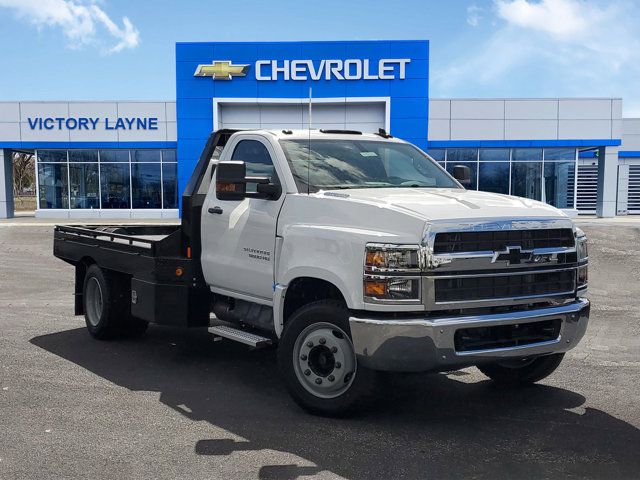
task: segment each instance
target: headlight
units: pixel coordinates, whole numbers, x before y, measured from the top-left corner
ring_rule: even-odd
[[[364,297],[370,300],[387,301],[399,300],[420,301],[420,278],[366,276],[364,280]]]
[[[578,261],[580,261],[588,259],[588,254],[587,239],[586,235],[580,228],[576,228],[576,245],[578,256]]]
[[[413,245],[367,244],[365,251],[363,290],[365,301],[374,302],[409,302],[420,303],[420,289],[421,281],[419,276],[410,276],[405,274],[420,274],[420,247]]]
[[[379,244],[370,244],[366,246],[365,259],[365,272],[416,272],[420,270],[419,253],[419,248],[416,246],[407,246]]]
[[[577,281],[577,288],[582,289],[586,288],[588,284],[588,247],[586,234],[579,228],[576,228],[576,247],[578,260]]]

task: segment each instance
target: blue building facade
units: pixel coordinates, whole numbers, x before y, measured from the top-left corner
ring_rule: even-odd
[[[260,116],[260,110],[246,108],[252,106],[290,107],[298,104],[304,109],[311,93],[313,106],[324,106],[325,121],[329,117],[329,124],[334,125],[342,113],[341,104],[364,105],[364,114],[375,109],[375,104],[381,104],[387,128],[392,124],[392,133],[427,149],[429,105],[428,91],[429,79],[429,41],[419,41],[371,41],[244,43],[177,43],[176,48],[176,104],[178,124],[178,170],[179,188],[184,188],[208,136],[213,128],[223,126],[216,116],[222,113],[219,104],[226,105],[229,114],[237,118],[244,110],[246,114],[241,125],[265,126],[256,115]],[[241,66],[246,69],[242,74],[223,77],[195,75],[200,66],[215,66],[216,62],[230,62],[230,66]],[[273,128],[290,126],[299,111],[291,110],[292,117],[282,118],[268,124]],[[308,125],[301,116],[300,127]],[[321,124],[312,120],[312,127]]]

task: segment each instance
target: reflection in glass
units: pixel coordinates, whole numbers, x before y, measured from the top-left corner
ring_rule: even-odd
[[[542,199],[541,185],[542,173],[542,162],[513,162],[512,167],[512,174],[511,187],[512,195],[538,200]]]
[[[37,161],[42,163],[49,162],[67,162],[67,150],[37,150]]]
[[[129,150],[100,150],[100,163],[113,162],[129,162]]]
[[[445,160],[445,154],[446,150],[444,149],[429,149],[427,152],[429,156],[430,156],[435,160],[439,162],[444,162]]]
[[[98,162],[98,150],[69,150],[69,162]]]
[[[176,162],[176,150],[163,150],[162,153],[162,161],[165,162]]]
[[[39,203],[39,208],[44,209],[68,209],[68,187],[67,164],[38,164]]]
[[[461,148],[453,148],[447,150],[447,163],[452,162],[473,162],[477,161],[477,155],[478,151],[477,149]]]
[[[130,208],[130,189],[129,164],[101,164],[100,169],[102,209],[126,209]]]
[[[132,164],[132,208],[162,208],[161,199],[161,190],[160,163],[151,163],[149,164]]]
[[[510,157],[510,149],[506,148],[485,148],[479,150],[479,161],[509,161]]]
[[[479,190],[484,191],[505,194],[509,194],[509,162],[481,162],[479,168]]]
[[[575,166],[575,161],[567,161],[563,162],[545,162],[544,169],[544,177],[545,201],[550,204],[558,208],[573,208],[574,204],[574,188]]]
[[[512,161],[542,161],[542,149],[536,148],[517,148],[512,150]]]
[[[131,162],[160,162],[161,158],[160,157],[160,150],[150,150],[147,149],[143,150],[131,150]]]
[[[568,160],[575,160],[576,156],[576,150],[573,148],[550,148],[544,150],[544,154],[545,162],[549,161]]]
[[[99,208],[99,201],[98,194],[99,190],[98,173],[98,164],[70,164],[69,168],[70,188],[70,208],[81,208],[86,209]]]
[[[453,177],[453,171],[455,166],[458,165],[467,166],[471,171],[471,181],[470,185],[463,185],[466,189],[471,190],[477,190],[477,162],[460,162],[460,161],[453,163],[447,161],[446,169]]]
[[[178,199],[177,176],[177,163],[166,163],[162,165],[163,185],[163,208],[178,208]]]

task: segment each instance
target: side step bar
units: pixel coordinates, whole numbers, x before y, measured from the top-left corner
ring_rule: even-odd
[[[208,332],[216,336],[226,338],[232,340],[254,347],[261,347],[271,345],[272,340],[266,337],[227,326],[221,325],[208,327]]]

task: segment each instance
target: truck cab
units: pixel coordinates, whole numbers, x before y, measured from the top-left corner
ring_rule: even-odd
[[[145,272],[114,257],[114,244],[134,243],[146,235],[122,227],[105,237],[104,227],[85,227],[83,233],[65,226],[56,228],[55,254],[76,266],[76,313],[85,313],[88,327],[124,323],[99,310],[111,302],[128,324],[181,322],[186,326],[207,327],[212,334],[256,346],[277,345],[279,366],[290,394],[302,407],[317,414],[334,415],[348,413],[380,393],[380,371],[443,371],[475,366],[496,382],[518,386],[543,379],[556,369],[566,351],[574,347],[585,333],[590,307],[586,298],[588,258],[585,236],[564,213],[546,204],[527,199],[464,189],[470,175],[466,167],[455,167],[453,177],[421,150],[382,131],[377,134],[328,130],[251,130],[215,132],[208,142],[183,197],[183,217],[180,229],[168,234],[139,256],[150,259]],[[76,247],[87,236],[92,237],[94,249]],[[177,279],[169,274],[173,267],[183,272]],[[107,291],[118,292],[117,298],[104,298]]]

